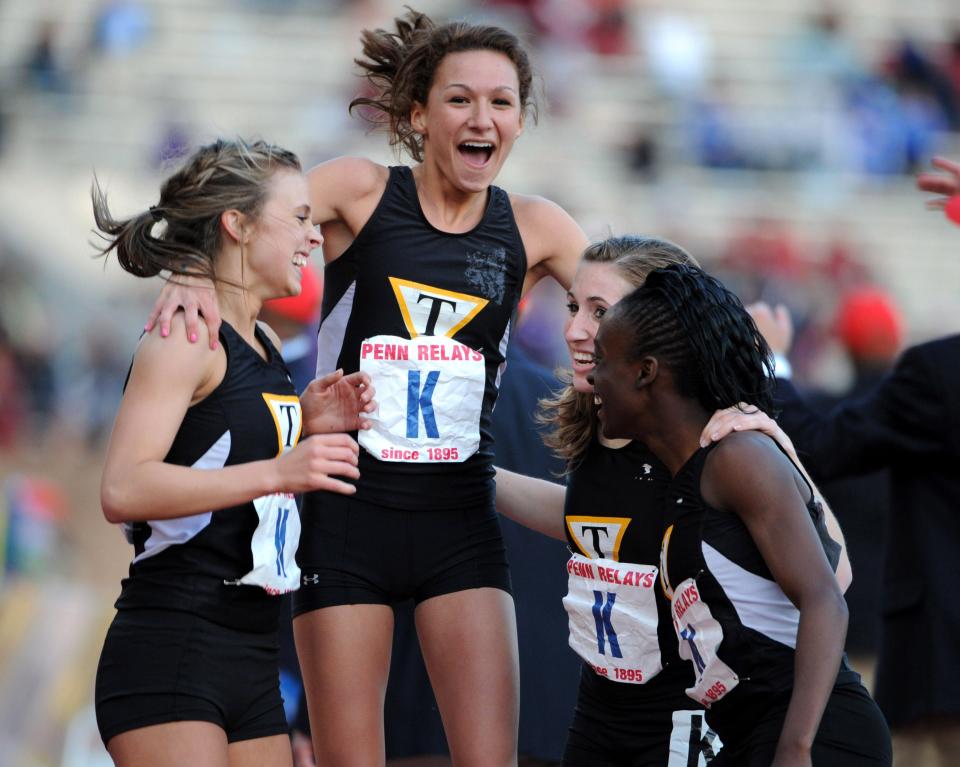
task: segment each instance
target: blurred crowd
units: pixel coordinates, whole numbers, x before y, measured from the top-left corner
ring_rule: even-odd
[[[662,3],[650,11],[624,0],[479,0],[450,7],[449,14],[482,13],[525,33],[535,46],[548,92],[548,121],[564,121],[578,110],[570,62],[587,59],[600,68],[619,61],[653,89],[658,109],[617,131],[616,152],[637,181],[655,183],[680,164],[719,170],[850,173],[869,182],[912,174],[960,130],[960,16],[942,42],[891,31],[879,55],[864,53],[851,39],[841,4],[823,5],[783,40],[773,78],[791,96],[772,99],[776,109],[759,109],[735,87],[736,76],[716,61],[717,41],[696,17]],[[118,341],[107,324],[89,323],[80,337],[57,324],[57,296],[78,287],[49,284],[49,274],[12,246],[0,229],[0,571],[36,575],[58,557],[65,540],[60,526],[72,504],[86,503],[51,470],[49,475],[8,471],[17,454],[68,442],[80,453],[100,456],[112,422],[135,338]],[[797,325],[792,360],[795,381],[816,391],[824,404],[868,386],[892,364],[910,332],[894,291],[850,231],[837,224],[811,242],[783,219],[745,216],[722,241],[687,243],[682,232],[649,232],[692,245],[699,259],[745,300],[787,304]],[[66,31],[54,15],[38,25],[24,57],[0,73],[0,162],[21,98],[43,98],[69,113],[82,96],[82,81],[92,61],[132,55],[157,35],[156,4],[139,0],[105,0],[92,4],[83,46],[63,46]],[[847,527],[851,556],[863,573],[851,593],[851,647],[866,658],[876,651],[876,571],[883,533],[881,525],[858,526],[843,510],[863,489],[852,485],[833,489],[838,516]],[[537,363],[554,369],[567,359],[561,335],[565,297],[555,286],[543,286],[525,305],[516,344]],[[202,129],[171,114],[143,159],[144,171],[166,164],[195,145]],[[377,2],[312,3],[307,0],[242,0],[239,11],[277,14],[294,12],[377,14]],[[308,307],[281,308],[275,322],[289,321],[290,350],[310,362],[319,292],[313,292]],[[344,94],[334,94],[340,113],[328,124],[356,132],[365,126],[346,120]],[[310,148],[337,150],[335,137]],[[10,528],[14,519],[26,520],[20,534]],[[146,316],[146,304],[123,307]],[[87,518],[100,522],[97,508]]]

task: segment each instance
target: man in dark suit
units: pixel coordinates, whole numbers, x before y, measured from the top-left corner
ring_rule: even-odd
[[[813,478],[824,481],[888,468],[891,506],[881,599],[882,627],[874,695],[893,731],[896,765],[956,765],[960,755],[960,602],[952,593],[960,578],[960,333],[907,348],[889,374],[865,397],[846,401],[827,413],[814,412],[785,377],[777,378],[777,405],[782,411],[779,420]],[[792,329],[786,309],[757,304],[750,310],[774,351],[786,354]],[[918,179],[919,188],[950,197],[960,196],[960,164],[937,158],[933,164],[947,174],[922,174]],[[943,208],[945,197],[930,201],[931,208]],[[876,512],[871,508],[862,508],[863,515]]]

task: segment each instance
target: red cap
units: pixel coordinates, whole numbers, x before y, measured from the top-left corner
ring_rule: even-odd
[[[265,302],[264,306],[279,315],[302,324],[306,324],[314,320],[322,298],[322,281],[313,268],[309,264],[302,269],[301,290],[299,295],[269,300]]]
[[[946,203],[944,207],[944,211],[947,217],[956,224],[960,225],[960,194],[952,196]]]
[[[890,297],[879,289],[867,287],[853,290],[842,299],[836,321],[836,333],[853,357],[862,359],[891,360],[899,351],[903,338],[903,321],[899,311]]]

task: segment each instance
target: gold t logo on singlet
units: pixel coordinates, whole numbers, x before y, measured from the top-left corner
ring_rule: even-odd
[[[631,520],[630,518],[619,518],[584,516],[568,516],[565,521],[572,539],[582,555],[592,559],[609,559],[619,562],[619,550],[623,536]]]
[[[466,325],[490,302],[486,299],[446,290],[421,283],[393,277],[389,277],[390,282],[396,296],[405,325],[411,339],[424,335],[445,336],[451,338]]]
[[[268,393],[262,393],[263,398],[270,410],[277,430],[278,446],[278,456],[284,452],[293,448],[298,443],[302,428],[302,418],[300,402],[298,397],[294,395],[280,395]]]

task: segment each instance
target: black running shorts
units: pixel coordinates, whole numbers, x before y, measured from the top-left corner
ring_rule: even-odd
[[[492,587],[511,593],[507,556],[494,503],[448,510],[415,511],[391,509],[335,493],[307,493],[301,518],[302,530],[297,560],[302,572],[300,589],[293,595],[294,616],[325,607],[352,604],[389,604],[411,598],[418,604],[426,599],[468,589]]]
[[[155,609],[127,609],[118,611],[108,631],[97,670],[95,699],[98,726],[105,745],[115,735],[141,727],[178,721],[206,721],[220,726],[232,742],[288,733],[279,684],[277,631],[254,633],[224,627],[193,613]]]

